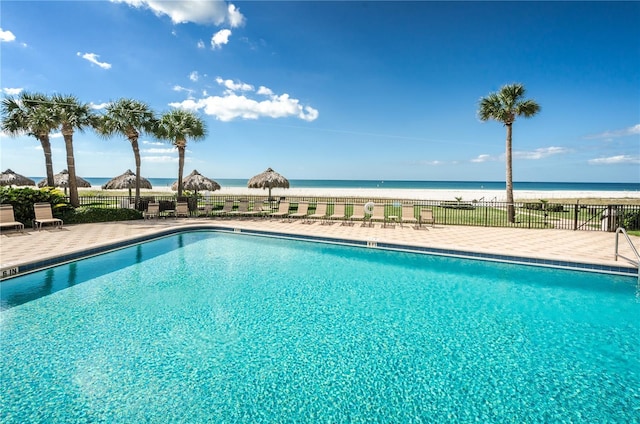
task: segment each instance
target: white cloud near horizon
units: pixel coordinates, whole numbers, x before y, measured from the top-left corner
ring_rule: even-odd
[[[563,154],[568,152],[568,149],[561,147],[550,146],[552,147],[540,148],[536,149],[532,151],[514,151],[512,156],[516,159],[525,159],[536,160],[559,154]]]
[[[100,56],[94,53],[83,53],[77,52],[77,56],[82,58],[98,66],[103,69],[109,69],[113,66],[112,65],[106,62],[101,62],[97,60]]]
[[[515,151],[512,153],[513,159],[537,160],[560,154],[564,154],[569,152],[567,148],[551,146],[552,147],[539,148],[532,151]],[[494,156],[487,154],[481,154],[469,161],[473,163],[482,163],[492,161],[504,160],[506,155],[502,154],[499,156]]]
[[[6,31],[1,28],[0,29],[0,42],[10,42],[15,41],[16,37],[15,36],[12,32],[8,30]]]
[[[155,141],[143,140],[141,143],[144,145],[149,145],[162,146],[166,146],[166,143],[161,142],[159,141]]]
[[[194,82],[197,82],[199,78],[199,73],[196,71],[192,71],[189,75],[189,79]]]
[[[168,163],[175,162],[179,161],[177,156],[145,156],[141,155],[141,159],[144,159],[145,162],[160,163]],[[185,162],[188,162],[187,158],[185,158]]]
[[[640,135],[640,124],[636,124],[636,125],[622,129],[610,131],[606,131],[598,134],[589,135],[584,138],[586,139],[599,139],[610,140],[616,138],[634,135]]]
[[[226,29],[222,29],[213,35],[211,39],[211,46],[212,50],[219,49],[224,45],[228,44],[230,35],[232,34],[230,30]]]
[[[481,163],[489,161],[497,160],[498,159],[491,156],[492,155],[484,154],[480,154],[475,158],[470,160],[471,162],[476,163]]]
[[[607,165],[630,164],[640,164],[640,156],[620,155],[616,155],[618,156],[614,156],[603,158],[599,158],[588,160],[588,163],[594,165]]]
[[[213,24],[218,26],[226,23],[235,28],[243,25],[246,19],[233,4],[228,4],[222,0],[190,0],[174,1],[152,0],[109,0],[114,3],[124,3],[136,8],[150,9],[157,16],[167,15],[174,24],[178,24],[190,22],[198,24]]]
[[[174,147],[168,147],[166,148],[155,148],[141,149],[141,153],[160,154],[172,153],[176,152],[176,148]]]
[[[206,114],[212,116],[221,121],[227,122],[237,118],[250,119],[258,119],[262,117],[278,118],[295,117],[307,121],[312,121],[318,118],[318,111],[310,106],[301,105],[298,99],[291,98],[288,94],[276,95],[268,88],[261,86],[256,94],[268,97],[264,100],[257,100],[247,97],[248,93],[252,93],[256,90],[253,85],[217,77],[216,82],[226,89],[222,96],[208,96],[201,99],[188,99],[181,102],[173,102],[168,106],[196,111],[202,110]],[[238,96],[237,91],[244,92]]]

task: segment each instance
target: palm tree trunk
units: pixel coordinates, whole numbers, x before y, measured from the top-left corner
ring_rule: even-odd
[[[73,128],[63,128],[62,134],[64,138],[67,156],[67,168],[69,176],[69,196],[71,205],[75,208],[79,207],[79,198],[77,184],[74,155],[73,146]]]
[[[180,197],[182,196],[183,188],[183,179],[184,165],[185,147],[183,146],[178,146],[179,159],[178,180],[178,191],[177,196]]]
[[[54,176],[52,160],[52,155],[50,142],[48,134],[43,134],[38,136],[38,138],[41,143],[43,150],[45,159],[47,186],[51,187],[55,187],[55,183]]]
[[[505,159],[506,165],[506,195],[507,201],[508,223],[515,223],[515,210],[513,194],[512,164],[512,123],[505,124],[507,129],[506,142],[506,150],[505,148],[506,155]]]
[[[140,191],[141,173],[140,175],[141,169],[141,162],[139,149],[138,142],[138,136],[130,138],[134,154],[135,160],[136,172],[135,199],[134,199],[136,207],[138,207],[140,200]]]

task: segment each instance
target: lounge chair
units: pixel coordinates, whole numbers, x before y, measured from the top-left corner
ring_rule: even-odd
[[[288,215],[289,220],[290,219],[301,218],[306,218],[308,215],[308,211],[309,203],[307,202],[302,201],[298,203],[298,208],[296,212]]]
[[[435,225],[435,220],[432,209],[421,209],[420,212],[419,221],[419,225],[421,228],[423,224],[430,224],[433,228]]]
[[[269,216],[272,217],[277,217],[284,218],[288,216],[289,212],[290,203],[287,201],[282,201],[279,203],[279,207],[277,212],[270,213]]]
[[[254,202],[253,205],[252,209],[246,212],[245,215],[250,216],[263,216],[266,214],[271,212],[271,210],[266,206],[261,205]]]
[[[417,224],[418,220],[415,216],[414,205],[403,205],[402,208],[402,215],[400,221],[400,223],[401,227],[403,223],[412,223]]]
[[[15,220],[14,210],[12,205],[8,204],[0,205],[0,228],[13,228],[23,233],[24,228],[24,224]]]
[[[364,204],[354,204],[353,207],[353,212],[349,219],[350,222],[353,223],[353,221],[362,221],[362,226],[365,226],[366,216],[364,208]]]
[[[227,214],[237,216],[247,215],[249,211],[249,201],[245,199],[239,201],[238,208],[235,210],[231,211]]]
[[[223,208],[220,210],[212,211],[212,216],[222,216],[227,215],[231,212],[233,211],[234,204],[234,200],[232,199],[226,199],[224,203]]]
[[[210,204],[206,204],[201,210],[199,207],[197,211],[198,215],[199,216],[207,216],[211,215],[212,211],[212,205]]]
[[[341,225],[344,225],[346,216],[345,208],[345,204],[343,203],[335,203],[334,206],[333,214],[332,214],[327,218],[330,220],[339,220],[343,221]]]
[[[387,221],[387,219],[385,215],[385,205],[375,205],[373,211],[373,212],[370,218],[370,223],[377,221],[381,222],[383,223],[383,227],[386,227]]]
[[[178,202],[176,203],[175,216],[176,218],[181,217],[189,217],[190,213],[189,214],[188,203],[186,202]]]
[[[147,210],[143,212],[143,218],[148,219],[154,218],[158,218],[160,213],[159,207],[159,203],[157,202],[149,202],[147,206]]]
[[[43,225],[50,224],[57,227],[61,229],[63,224],[63,220],[53,217],[51,204],[47,203],[35,203],[34,206],[35,218],[33,222],[35,227],[40,231]]]
[[[315,219],[319,219],[323,220],[327,218],[327,206],[328,206],[326,202],[318,202],[317,201],[315,210],[313,214],[310,214],[306,217],[310,220]]]

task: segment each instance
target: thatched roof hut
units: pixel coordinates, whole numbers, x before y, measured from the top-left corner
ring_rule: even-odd
[[[222,187],[217,182],[213,180],[201,175],[196,169],[190,174],[184,178],[183,183],[183,189],[196,191],[196,194],[198,190],[213,191],[218,190]],[[171,185],[171,190],[176,191],[178,188],[178,182],[176,181]]]
[[[136,175],[129,168],[126,172],[110,180],[102,186],[102,189],[130,189],[135,187],[136,181]],[[140,177],[140,188],[151,189],[152,187],[151,183],[146,178]]]
[[[108,189],[112,190],[127,189],[129,190],[129,196],[131,196],[131,189],[136,187],[136,174],[129,169],[126,172],[112,179],[103,185],[102,184],[102,189]],[[151,183],[146,178],[140,177],[140,188],[148,189],[152,189]]]
[[[69,172],[65,169],[54,176],[54,183],[55,187],[62,187],[66,190],[69,185]],[[82,187],[87,188],[92,187],[90,183],[84,179],[78,176],[76,176],[77,187]],[[46,178],[38,182],[38,187],[44,187],[48,186]]]
[[[269,188],[269,199],[271,199],[271,188],[289,188],[290,186],[289,181],[284,177],[270,168],[264,171],[264,172],[253,177],[248,181],[248,188],[263,188],[261,189]]]
[[[31,179],[22,175],[16,173],[10,169],[8,169],[0,174],[0,186],[36,186],[35,182]]]

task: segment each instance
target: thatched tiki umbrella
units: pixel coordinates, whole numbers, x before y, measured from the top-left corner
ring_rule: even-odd
[[[69,172],[65,169],[54,176],[54,183],[55,187],[60,187],[64,188],[65,196],[67,193],[67,187],[69,187]],[[77,187],[89,188],[91,185],[89,182],[78,176],[76,176],[76,181]],[[46,178],[37,183],[40,188],[48,186]]]
[[[131,189],[136,186],[136,175],[129,168],[126,172],[112,179],[103,185],[101,189],[125,189],[125,188],[129,190],[129,197],[132,197]],[[140,188],[151,189],[152,187],[151,183],[146,178],[140,177]]]
[[[221,187],[217,182],[206,177],[201,175],[197,170],[193,170],[191,174],[184,178],[183,183],[183,188],[187,190],[191,190],[195,191],[196,195],[198,190],[205,190],[212,191],[219,190]],[[178,180],[171,185],[171,190],[177,191],[178,187]]]
[[[10,169],[8,169],[0,174],[0,186],[34,186],[36,185],[34,181],[26,177],[16,173]]]
[[[269,188],[269,200],[271,200],[271,188],[290,188],[289,182],[286,178],[276,172],[273,169],[269,168],[266,171],[251,178],[248,182],[248,188],[263,188],[261,189]]]

